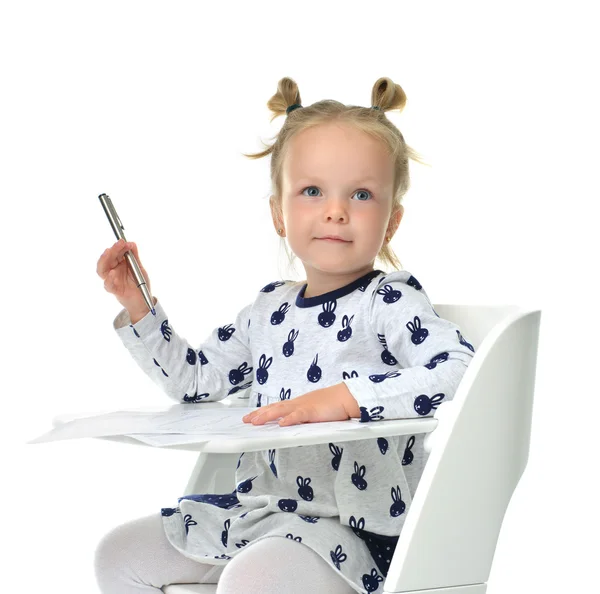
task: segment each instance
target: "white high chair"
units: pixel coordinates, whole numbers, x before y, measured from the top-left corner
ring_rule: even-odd
[[[426,433],[425,448],[430,454],[406,517],[388,573],[377,594],[440,594],[440,588],[446,594],[485,594],[499,533],[508,504],[527,463],[529,448],[541,310],[526,310],[514,305],[494,306],[433,304],[439,316],[457,324],[463,336],[476,351],[452,401],[440,404],[433,417],[369,423],[373,436]],[[240,451],[250,451],[222,440],[212,442],[199,455],[183,495],[198,493],[231,493],[235,488],[235,470]],[[333,436],[324,432],[322,436],[312,436],[310,440],[274,441],[257,442],[249,449],[254,450],[330,442]],[[163,587],[164,594],[215,594],[217,584],[173,584]],[[233,406],[247,406],[246,399],[234,394],[220,402]],[[127,441],[119,436],[99,439]],[[348,439],[365,439],[364,432]]]

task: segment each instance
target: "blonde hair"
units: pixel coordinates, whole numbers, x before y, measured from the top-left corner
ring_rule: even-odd
[[[403,198],[410,186],[408,159],[427,165],[416,151],[407,145],[401,132],[383,113],[389,110],[403,111],[407,100],[406,95],[400,85],[394,83],[390,78],[382,77],[375,82],[371,95],[372,108],[344,104],[334,100],[324,100],[291,111],[271,145],[262,144],[267,148],[261,152],[243,155],[251,159],[258,159],[271,154],[270,170],[272,193],[275,202],[274,206],[281,214],[282,208],[282,170],[290,140],[302,131],[322,124],[333,123],[347,124],[383,142],[394,162],[394,176],[392,206],[389,221],[400,209]],[[301,104],[301,98],[298,86],[294,80],[285,76],[278,82],[277,91],[267,102],[267,106],[273,113],[270,122],[280,115],[285,115],[288,107],[294,104]],[[398,270],[402,265],[390,246],[384,242],[377,256],[383,262]],[[294,256],[289,254],[285,240],[281,236],[290,265]]]

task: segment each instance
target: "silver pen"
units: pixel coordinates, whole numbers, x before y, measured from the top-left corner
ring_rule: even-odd
[[[151,313],[156,316],[153,299],[148,289],[146,281],[142,273],[136,258],[132,251],[127,251],[124,255],[128,262],[138,286]],[[121,239],[127,241],[123,232],[124,227],[112,203],[111,197],[104,193],[98,196],[110,224],[118,240]]]

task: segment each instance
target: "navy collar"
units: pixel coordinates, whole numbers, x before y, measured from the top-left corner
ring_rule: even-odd
[[[352,292],[360,286],[363,285],[367,286],[370,280],[384,271],[376,269],[369,272],[363,276],[344,286],[320,295],[306,298],[304,296],[308,283],[304,284],[298,294],[295,302],[296,306],[302,308],[316,306],[342,297]]]

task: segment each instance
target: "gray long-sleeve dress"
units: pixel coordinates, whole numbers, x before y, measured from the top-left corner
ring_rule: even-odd
[[[173,330],[161,303],[133,326],[125,309],[115,319],[112,326],[138,365],[176,402],[218,401],[235,392],[249,390],[248,407],[258,407],[344,382],[360,406],[361,422],[432,416],[440,402],[451,400],[475,351],[455,324],[438,316],[421,284],[407,271],[384,272],[375,269],[350,284],[321,295],[304,298],[306,286],[290,281],[273,281],[262,288],[253,302],[242,308],[233,322],[215,328],[204,342],[195,348]],[[241,453],[236,470],[236,490],[222,494],[194,494],[179,498],[176,506],[161,508],[165,533],[172,545],[185,556],[203,563],[225,564],[248,544],[270,536],[289,537],[313,549],[359,593],[378,591],[385,577],[400,533],[427,458],[421,434]]]

